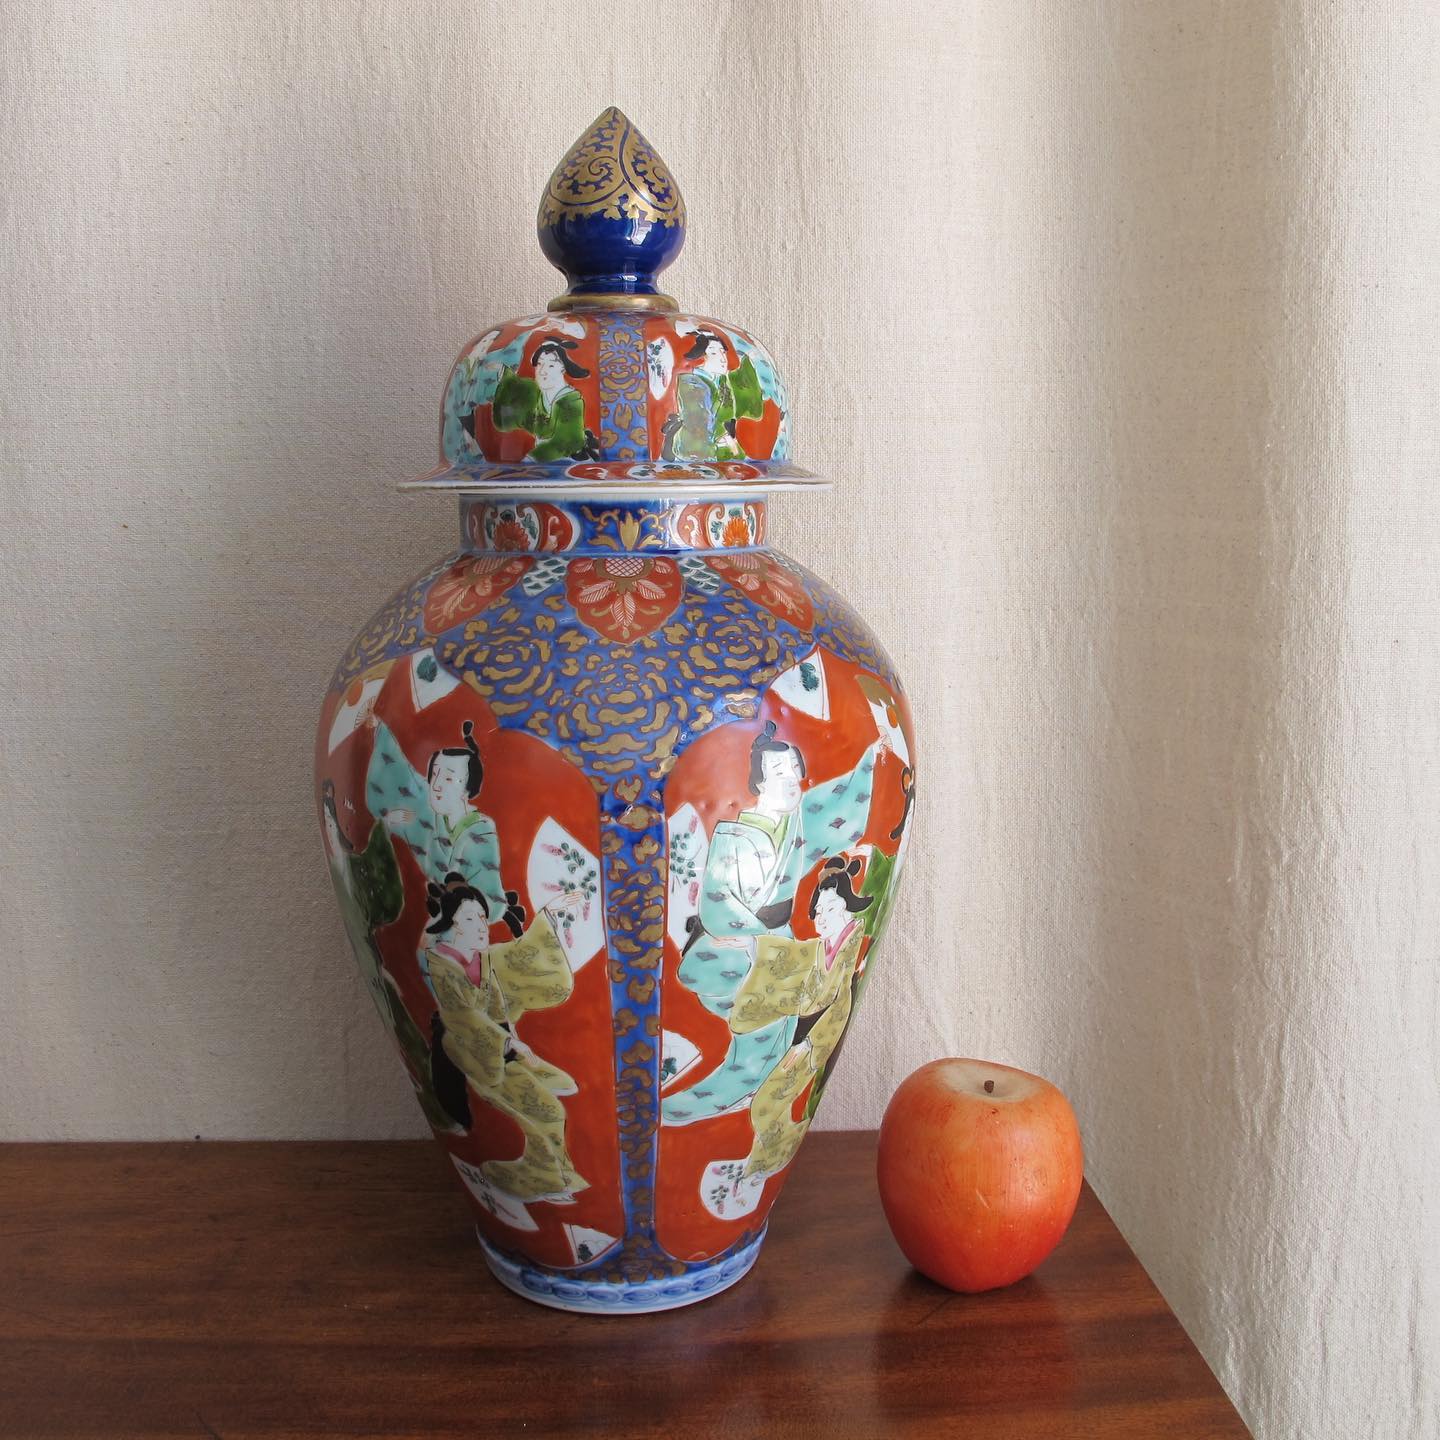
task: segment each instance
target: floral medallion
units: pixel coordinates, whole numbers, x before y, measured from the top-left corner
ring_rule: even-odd
[[[483,502],[470,506],[466,512],[465,529],[468,538],[475,546],[501,552],[563,551],[573,547],[578,531],[573,515],[563,506],[538,501],[525,503]]]
[[[446,570],[432,584],[425,601],[424,624],[431,633],[439,633],[472,618],[493,601],[506,593],[534,564],[529,558],[481,554],[464,557]]]
[[[773,553],[758,552],[750,554],[727,554],[708,557],[709,566],[733,585],[781,618],[803,629],[811,628],[814,618],[813,606],[798,578],[775,559]]]
[[[567,597],[582,622],[607,639],[626,642],[652,632],[675,612],[684,593],[684,579],[676,562],[667,558],[623,555],[612,557],[579,558],[569,567],[566,578]]]

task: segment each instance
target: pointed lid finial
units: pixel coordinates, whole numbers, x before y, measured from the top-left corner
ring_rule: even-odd
[[[675,301],[657,291],[656,275],[676,257],[684,242],[685,206],[677,185],[650,143],[621,111],[612,105],[602,112],[570,148],[547,182],[539,207],[537,226],[542,253],[568,278],[569,290],[549,304],[552,311],[597,307],[675,310]]]

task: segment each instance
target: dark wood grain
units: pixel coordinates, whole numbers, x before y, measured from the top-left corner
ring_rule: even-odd
[[[970,1298],[939,1289],[908,1268],[887,1231],[874,1185],[874,1134],[813,1134],[800,1154],[757,1268],[732,1291],[669,1315],[602,1318],[545,1310],[507,1292],[489,1277],[445,1158],[427,1143],[0,1146],[0,1431],[9,1436],[507,1436],[842,1437],[1232,1437],[1247,1433],[1219,1386],[1088,1187],[1067,1239],[1036,1275],[1008,1289]]]

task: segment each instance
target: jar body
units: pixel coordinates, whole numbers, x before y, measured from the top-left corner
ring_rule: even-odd
[[[764,544],[764,500],[546,501],[517,497],[462,501],[462,547],[388,602],[348,649],[324,702],[316,743],[317,797],[333,881],[357,960],[431,1125],[472,1201],[486,1258],[502,1282],[547,1305],[609,1313],[663,1309],[703,1298],[740,1278],[756,1257],[768,1215],[838,1056],[888,917],[912,824],[914,744],[907,704],[892,665],[864,624],[826,584]]]

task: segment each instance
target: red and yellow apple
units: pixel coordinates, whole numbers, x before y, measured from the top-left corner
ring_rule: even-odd
[[[1016,1068],[971,1059],[950,1058],[932,1061],[911,1074],[894,1093],[881,1123],[877,1168],[882,1207],[897,1242],[910,1263],[931,1279],[954,1290],[972,1293],[1010,1284],[1033,1271],[1057,1245],[1074,1215],[1083,1176],[1083,1151],[1074,1112],[1063,1093],[1050,1082]]]

